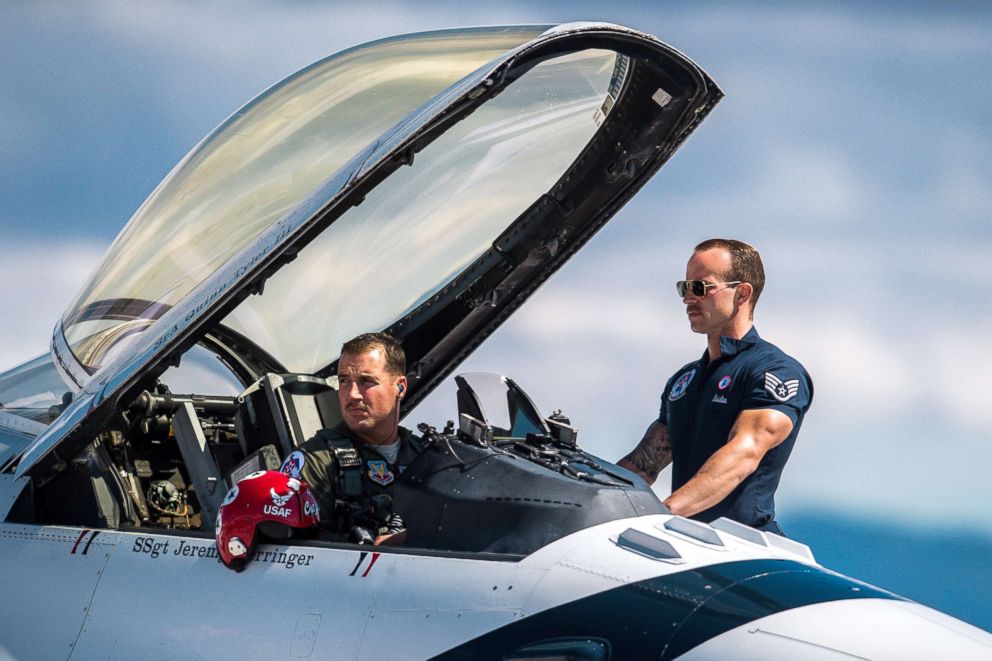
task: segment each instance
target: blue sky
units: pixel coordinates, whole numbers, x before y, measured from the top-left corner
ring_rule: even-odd
[[[472,4],[463,3],[349,3],[258,3],[234,6],[194,3],[3,3],[0,8],[0,221],[5,259],[0,261],[0,302],[17,312],[0,324],[0,369],[45,352],[51,327],[123,224],[169,169],[206,133],[259,91],[313,61],[354,44],[393,34],[461,25],[607,20],[652,33],[687,54],[710,73],[728,95],[669,164],[590,244],[463,367],[511,374],[544,408],[563,408],[579,427],[584,447],[611,460],[627,452],[656,413],[660,391],[670,373],[702,352],[704,341],[690,332],[674,288],[693,244],[712,236],[738,237],[761,249],[769,279],[755,318],[761,334],[804,362],[814,378],[817,393],[779,492],[780,522],[800,526],[805,512],[890,523],[922,531],[963,531],[992,542],[992,500],[987,493],[992,464],[992,355],[987,351],[992,305],[986,263],[992,255],[992,97],[992,10],[980,3],[797,4],[576,2]],[[413,414],[413,421],[452,418],[452,389],[443,389]]]

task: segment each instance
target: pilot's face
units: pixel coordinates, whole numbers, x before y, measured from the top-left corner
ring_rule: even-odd
[[[398,386],[405,383],[405,377],[392,375],[387,372],[384,351],[378,348],[364,353],[342,355],[338,368],[340,410],[346,425],[362,440],[369,445],[389,444],[397,439],[398,405],[402,396],[399,392]]]
[[[688,290],[683,300],[691,327],[694,332],[708,334],[718,333],[722,334],[737,312],[735,304],[735,287],[721,285],[716,287],[708,287],[704,296],[697,296]],[[726,282],[724,274],[729,273],[732,265],[729,251],[723,248],[712,248],[699,252],[695,252],[688,262],[686,269],[686,280],[700,280],[712,284]]]

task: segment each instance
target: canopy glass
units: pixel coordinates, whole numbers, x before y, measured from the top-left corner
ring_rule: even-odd
[[[503,53],[539,35],[541,26],[473,29],[416,34],[379,41],[339,53],[298,72],[267,91],[229,118],[185,157],[142,205],[111,247],[104,260],[63,317],[63,330],[73,354],[88,371],[95,371],[132,339],[287,212],[292,210],[336,170],[399,121],[453,83]]]

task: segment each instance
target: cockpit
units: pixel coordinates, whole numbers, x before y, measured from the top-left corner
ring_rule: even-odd
[[[341,421],[335,379],[303,374],[267,374],[237,394],[204,395],[175,393],[163,380],[121,409],[117,426],[97,435],[53,480],[24,493],[12,514],[13,521],[126,530],[146,529],[210,535],[224,495],[240,478],[256,471],[277,469],[287,455],[321,429],[335,426]],[[514,380],[488,372],[456,375],[457,392],[453,418],[438,425],[422,421],[416,429],[423,452],[399,477],[394,490],[394,507],[408,524],[407,547],[435,550],[523,556],[568,533],[611,519],[665,511],[639,477],[582,451],[577,441],[578,431],[560,411],[546,416]],[[174,384],[233,382],[233,375],[218,361],[210,365],[202,348],[196,360],[162,375]]]

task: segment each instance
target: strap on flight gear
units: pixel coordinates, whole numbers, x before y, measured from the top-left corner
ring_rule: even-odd
[[[362,463],[361,458],[352,441],[346,437],[340,436],[339,437],[326,439],[326,444],[333,454],[336,462],[339,484],[343,496],[350,499],[359,499],[365,494],[362,482],[361,467]]]

